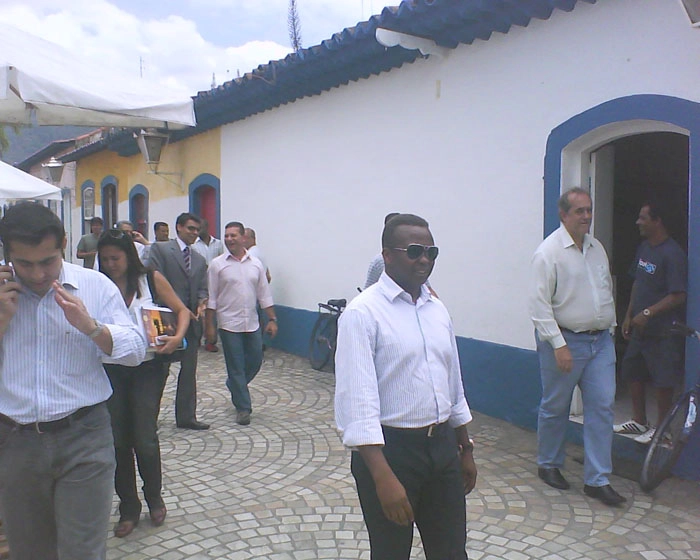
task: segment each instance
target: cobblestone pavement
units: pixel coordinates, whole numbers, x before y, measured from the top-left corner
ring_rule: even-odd
[[[108,558],[121,560],[242,559],[291,560],[324,559],[369,559],[368,540],[349,468],[349,458],[336,433],[332,416],[333,374],[313,371],[304,359],[269,349],[262,370],[251,386],[254,409],[251,426],[239,427],[224,384],[225,374],[222,354],[200,353],[198,418],[213,425],[209,431],[199,432],[175,429],[173,401],[176,374],[169,376],[160,421],[167,520],[161,528],[153,528],[145,513],[138,528],[126,539],[108,538]],[[476,441],[475,455],[479,471],[478,487],[468,498],[468,548],[471,560],[597,560],[665,560],[700,559],[700,484],[676,480],[666,481],[653,497],[642,493],[635,482],[614,476],[612,485],[629,499],[623,508],[609,508],[582,495],[580,463],[570,459],[566,471],[573,490],[563,492],[547,487],[537,479],[533,458],[536,434],[483,415],[476,415],[470,431]],[[425,559],[417,536],[411,558]]]

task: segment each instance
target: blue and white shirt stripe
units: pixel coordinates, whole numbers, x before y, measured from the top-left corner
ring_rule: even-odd
[[[53,288],[41,297],[25,288],[19,296],[18,309],[0,343],[0,412],[18,422],[24,424],[58,420],[83,407],[106,401],[112,393],[111,386],[102,366],[102,360],[107,357],[90,338],[73,327],[66,319],[62,310],[55,301]],[[95,271],[65,262],[58,280],[69,292],[82,300],[91,316],[105,325],[110,331],[114,343],[110,360],[129,366],[135,366],[143,361],[146,347],[144,336],[132,321],[117,287],[109,278]]]
[[[409,295],[383,272],[379,280],[352,301],[340,317],[336,358],[335,419],[346,447],[384,444],[382,425],[400,428],[416,428],[449,421],[449,425],[456,428],[469,422],[472,418],[464,393],[455,337],[449,315],[444,305],[424,287],[415,305]]]

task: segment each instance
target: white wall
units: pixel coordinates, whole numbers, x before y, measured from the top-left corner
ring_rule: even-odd
[[[412,212],[427,218],[441,253],[431,282],[450,309],[459,335],[526,348],[533,347],[532,329],[527,312],[527,283],[530,255],[543,237],[543,160],[548,133],[565,120],[607,100],[640,93],[656,93],[697,100],[700,95],[700,77],[695,70],[700,50],[700,30],[692,28],[676,0],[603,0],[594,5],[579,2],[572,13],[556,11],[551,18],[456,49],[443,60],[434,57],[227,125],[222,133],[222,223],[236,219],[255,229],[273,275],[273,290],[277,303],[312,310],[318,301],[334,297],[351,297],[363,282],[368,262],[379,250],[383,216],[390,211]]]

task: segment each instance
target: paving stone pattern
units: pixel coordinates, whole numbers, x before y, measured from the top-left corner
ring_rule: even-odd
[[[109,536],[107,557],[111,560],[201,560],[210,559],[251,560],[369,559],[368,540],[349,467],[349,454],[340,443],[333,422],[333,374],[311,370],[306,360],[273,349],[267,351],[263,368],[251,385],[254,410],[250,426],[238,427],[226,387],[223,355],[200,352],[198,419],[212,423],[210,431],[198,432],[175,428],[173,402],[176,374],[169,376],[159,423],[168,518],[161,528],[152,527],[146,511],[134,532],[124,540]],[[563,493],[539,482],[534,464],[535,434],[477,413],[470,431],[476,441],[475,455],[479,471],[478,487],[468,498],[468,551],[471,560],[666,560],[700,559],[700,484],[676,480],[666,481],[652,497],[642,492],[634,481],[614,476],[613,486],[629,499],[623,508],[610,508],[582,495],[581,463],[569,459],[565,473],[573,489]],[[425,559],[419,538],[415,536],[411,559]],[[118,520],[115,500],[113,522]],[[572,456],[581,450],[572,446]]]

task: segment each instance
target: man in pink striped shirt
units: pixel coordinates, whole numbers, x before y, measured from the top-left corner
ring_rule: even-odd
[[[260,260],[250,255],[245,247],[245,228],[239,221],[226,224],[224,241],[227,251],[212,260],[208,270],[209,296],[206,313],[206,342],[213,343],[216,339],[215,317],[218,322],[218,330],[224,354],[228,375],[226,384],[231,394],[232,402],[237,412],[237,424],[249,425],[252,407],[248,385],[259,371],[262,363],[262,335],[256,307],[257,302],[269,318],[264,331],[273,338],[277,333],[277,321],[272,298],[264,267]]]

